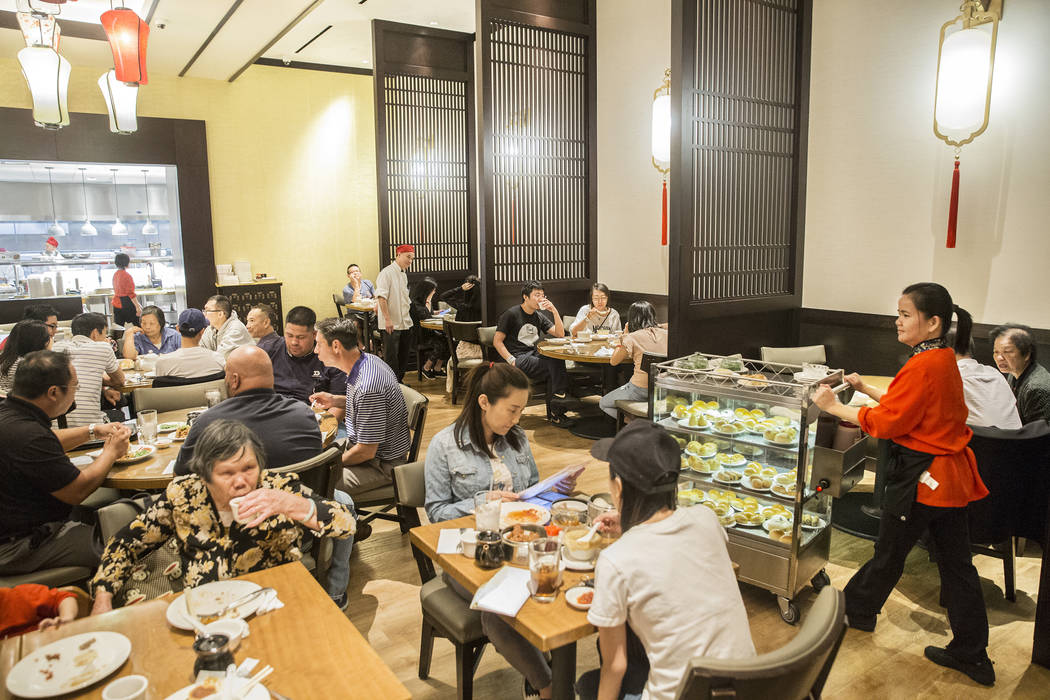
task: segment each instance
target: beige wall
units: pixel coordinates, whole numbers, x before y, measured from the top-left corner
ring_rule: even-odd
[[[599,280],[614,289],[666,295],[668,278],[668,248],[660,245],[661,202],[661,177],[651,164],[650,128],[652,96],[663,80],[665,69],[670,68],[670,0],[654,0],[641,4],[633,0],[600,0],[597,11],[597,37],[598,249]]]
[[[1014,320],[1050,327],[1044,280],[1050,268],[1050,144],[1047,116],[1050,111],[1050,43],[1046,39],[1050,6],[1045,0],[1009,0],[999,31],[990,126],[975,142],[963,148],[957,249],[945,249],[946,221],[954,151],[931,133],[939,26],[956,14],[958,2],[815,0],[814,5],[804,298],[807,307],[892,314],[901,288],[912,282],[930,280],[946,285],[958,304],[971,310],[977,320],[991,323]]]
[[[285,310],[296,304],[310,305],[321,317],[334,314],[331,295],[345,284],[345,266],[357,261],[373,280],[378,268],[378,235],[372,78],[367,76],[253,66],[232,84],[219,81],[151,75],[149,85],[140,89],[139,115],[205,120],[207,132],[215,256],[217,263],[231,263],[236,259],[249,259],[254,272],[267,272],[282,279]],[[106,113],[105,105],[96,83],[101,68],[73,66],[68,102],[73,112]],[[31,107],[31,100],[17,63],[9,58],[0,60],[0,106]]]

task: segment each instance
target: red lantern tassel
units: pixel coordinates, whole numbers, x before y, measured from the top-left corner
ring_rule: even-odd
[[[951,249],[956,247],[956,238],[960,175],[959,168],[959,158],[955,159],[952,181],[952,185],[948,217],[946,247]]]
[[[662,218],[661,241],[662,246],[668,246],[668,205],[667,182],[664,178],[662,188]]]

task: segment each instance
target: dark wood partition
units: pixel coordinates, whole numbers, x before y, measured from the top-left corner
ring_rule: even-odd
[[[34,125],[30,109],[0,108],[0,158],[51,161],[174,165],[177,169],[178,196],[185,267],[187,301],[191,306],[202,307],[206,299],[215,293],[215,270],[205,121],[138,117],[138,132],[122,135],[110,133],[108,116],[104,114],[71,113],[69,126],[56,131],[46,130]]]
[[[545,284],[545,291],[563,314],[573,313],[587,298],[586,292],[597,272],[596,133],[596,35],[595,0],[478,0],[478,35],[481,71],[482,232],[481,246],[486,319],[492,324],[504,309],[520,301],[519,291],[523,281],[536,280]]]
[[[373,19],[374,80],[379,211],[380,261],[383,266],[393,257],[396,245],[413,244],[417,254],[408,275],[412,281],[426,275],[434,277],[443,289],[461,281],[467,273],[478,271],[477,238],[476,149],[474,99],[474,38],[471,34]]]
[[[801,304],[811,1],[805,0],[674,0],[672,26],[672,151],[669,243],[671,247],[669,288],[670,354],[679,355],[696,350],[757,355],[760,345],[795,345],[798,340],[799,308]]]

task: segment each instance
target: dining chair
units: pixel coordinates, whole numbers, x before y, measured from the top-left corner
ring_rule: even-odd
[[[483,358],[492,361],[492,355],[494,351],[494,335],[498,326],[480,326],[478,329],[478,336],[483,352]]]
[[[465,374],[475,367],[484,363],[481,358],[460,360],[457,356],[457,347],[460,342],[466,342],[481,345],[478,335],[481,321],[461,322],[445,318],[443,321],[444,333],[448,346],[452,371],[452,380],[451,403],[455,405]]]
[[[827,585],[821,590],[796,636],[783,647],[758,656],[736,659],[696,658],[691,661],[686,674],[680,682],[676,697],[680,700],[707,700],[713,698],[735,698],[739,700],[761,700],[772,697],[795,698],[819,698],[846,631],[844,593]]]
[[[472,696],[473,678],[488,640],[482,629],[480,612],[471,610],[468,602],[448,586],[442,578],[436,576],[433,562],[412,544],[412,549],[422,584],[420,595],[422,622],[418,676],[424,680],[428,678],[432,659],[434,638],[440,635],[453,643],[456,654],[457,696],[460,700],[469,700]],[[425,462],[418,461],[394,467],[394,479],[398,495],[398,503],[410,528],[420,526],[418,511],[425,503]]]
[[[625,417],[629,415],[635,418],[653,419],[649,411],[649,400],[638,401],[618,400],[614,403],[617,410],[617,420],[616,431],[619,432],[625,425]],[[662,362],[667,359],[667,355],[648,352],[643,352],[640,369],[651,377],[651,367],[654,362]]]
[[[186,386],[217,381],[223,381],[225,378],[225,371],[202,377],[194,378],[188,378],[169,376],[156,377],[152,383],[152,388],[162,388],[176,386]]]
[[[344,300],[341,294],[332,293],[333,301],[336,307],[338,318],[344,318],[346,315],[346,305]]]
[[[84,567],[68,566],[70,567],[58,567],[22,574],[0,575],[0,588],[10,588],[25,584],[38,584],[54,588],[69,585],[77,584],[87,581],[95,572],[91,569]]]
[[[396,484],[392,478],[390,482],[358,491],[354,489],[348,493],[354,501],[359,523],[368,523],[376,519],[381,519],[400,523],[401,533],[407,533],[408,529],[402,509],[398,505]],[[414,462],[418,455],[426,420],[429,400],[426,396],[412,388],[403,384],[400,385],[408,411],[408,424],[411,437],[410,449],[406,457],[406,462]],[[396,509],[395,513],[389,512]]]
[[[810,346],[786,347],[768,347],[764,346],[760,348],[760,358],[763,362],[786,365],[800,365],[804,363],[824,364],[826,360],[826,350],[824,345],[814,345]]]
[[[137,412],[148,409],[155,409],[160,413],[169,411],[203,406],[207,405],[206,392],[217,389],[224,400],[227,396],[225,380],[213,380],[213,381],[180,386],[135,389],[132,393],[132,398]]]

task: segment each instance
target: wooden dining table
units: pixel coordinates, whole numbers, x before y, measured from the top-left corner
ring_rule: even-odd
[[[515,630],[541,651],[550,652],[552,660],[553,696],[555,700],[567,700],[575,698],[576,642],[596,632],[596,628],[587,621],[586,613],[569,607],[563,592],[587,578],[593,577],[593,571],[575,571],[566,569],[563,573],[563,582],[555,600],[550,603],[541,603],[529,598],[514,618],[505,618]],[[416,527],[409,531],[412,543],[457,582],[473,594],[499,570],[485,570],[478,567],[474,560],[458,554],[437,554],[437,543],[442,529],[474,527],[474,516],[467,516],[457,519]]]
[[[598,366],[602,366],[602,395],[606,394],[615,389],[615,372],[611,363],[611,354],[596,354],[605,347],[612,351],[619,342],[619,337],[612,334],[600,340],[582,341],[572,339],[568,342],[549,340],[541,341],[536,347],[540,355],[553,358]],[[615,419],[600,411],[598,415],[582,416],[569,430],[572,434],[585,438],[595,440],[615,435],[616,429]]]
[[[410,693],[300,562],[295,562],[236,578],[275,588],[284,607],[248,620],[250,632],[233,654],[238,665],[248,657],[259,659],[258,671],[268,664],[275,670],[262,684],[284,696],[298,700],[409,699]],[[52,630],[38,631],[5,641],[0,650],[0,667],[5,677],[13,662],[54,641],[77,634],[102,630],[123,633],[131,642],[131,655],[115,673],[83,690],[62,698],[99,699],[105,685],[122,676],[140,674],[150,680],[145,700],[161,700],[192,682],[194,658],[192,633],[171,628],[164,615],[175,594],[169,595],[95,616],[79,619]],[[0,692],[2,700],[13,697],[3,688]]]
[[[115,466],[103,482],[103,486],[122,490],[139,491],[165,488],[174,477],[174,473],[168,470],[169,464],[176,459],[181,445],[181,441],[173,441],[170,445],[159,446],[156,452],[148,458],[132,464]],[[323,447],[327,448],[335,439],[338,427],[338,420],[329,414],[324,414],[320,426]],[[189,412],[206,410],[204,406],[192,408],[179,409],[158,414],[158,425],[166,423],[184,423]],[[69,457],[89,456],[100,447],[96,445],[68,451]],[[170,431],[157,437],[173,437],[175,433]]]
[[[371,304],[352,303],[345,305],[347,310],[355,313],[354,315],[362,319],[364,335],[364,347],[368,352],[372,352],[372,333],[375,327],[378,302]]]
[[[438,332],[444,332],[444,316],[435,316],[421,321],[420,325],[424,328]]]

